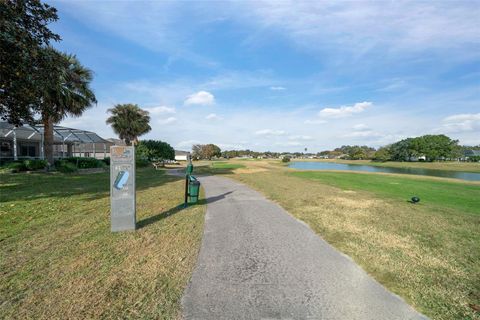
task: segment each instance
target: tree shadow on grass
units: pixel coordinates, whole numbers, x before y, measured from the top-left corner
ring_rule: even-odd
[[[184,207],[183,203],[182,203],[170,209],[157,214],[144,219],[139,221],[137,224],[137,229],[140,229],[154,223],[173,215],[183,210],[185,208]]]
[[[84,174],[80,175],[76,174],[65,174],[57,173],[53,174],[37,173],[30,173],[2,174],[0,177],[0,202],[23,200],[33,200],[45,198],[66,198],[79,195],[86,196],[86,200],[94,200],[104,198],[109,196],[110,191],[109,172],[104,173]],[[181,177],[166,175],[163,170],[156,170],[152,168],[138,168],[136,174],[136,190],[139,191],[159,186],[182,179]]]
[[[144,219],[139,221],[137,224],[137,229],[143,228],[149,225],[164,219],[177,213],[178,213],[187,208],[194,205],[202,205],[212,203],[223,199],[229,194],[233,193],[233,191],[230,191],[223,194],[216,196],[208,198],[201,199],[195,204],[189,204],[186,206],[182,203],[170,209]]]

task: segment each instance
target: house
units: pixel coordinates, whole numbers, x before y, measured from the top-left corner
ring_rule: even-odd
[[[190,152],[185,151],[175,150],[175,160],[178,161],[187,161],[190,154]]]
[[[18,127],[4,121],[0,121],[0,162],[23,159],[44,159],[43,140],[44,142],[44,132],[43,125],[34,125],[24,124]],[[84,130],[64,127],[60,126],[54,126],[54,143],[53,148],[54,158],[60,158],[74,156],[78,156],[102,158],[107,156],[107,151],[113,143],[100,137],[96,133]]]
[[[416,162],[422,161],[426,161],[427,159],[425,155],[420,155],[422,156],[412,156],[407,159],[407,161]]]

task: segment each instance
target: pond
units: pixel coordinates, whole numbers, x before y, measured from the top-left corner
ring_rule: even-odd
[[[480,173],[476,173],[442,170],[417,168],[405,168],[383,167],[367,165],[347,164],[328,162],[301,162],[293,162],[288,166],[291,168],[301,170],[335,170],[356,171],[377,172],[401,174],[408,174],[429,176],[460,179],[471,181],[480,181]]]

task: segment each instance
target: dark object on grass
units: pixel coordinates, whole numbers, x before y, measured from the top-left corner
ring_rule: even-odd
[[[419,202],[420,202],[420,198],[419,198],[415,196],[411,198],[411,203],[415,204]]]

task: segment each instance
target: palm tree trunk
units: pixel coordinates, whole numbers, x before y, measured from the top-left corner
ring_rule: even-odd
[[[54,165],[53,146],[54,141],[53,130],[53,120],[51,116],[47,114],[43,114],[42,119],[44,127],[44,151],[45,157],[50,167]]]

